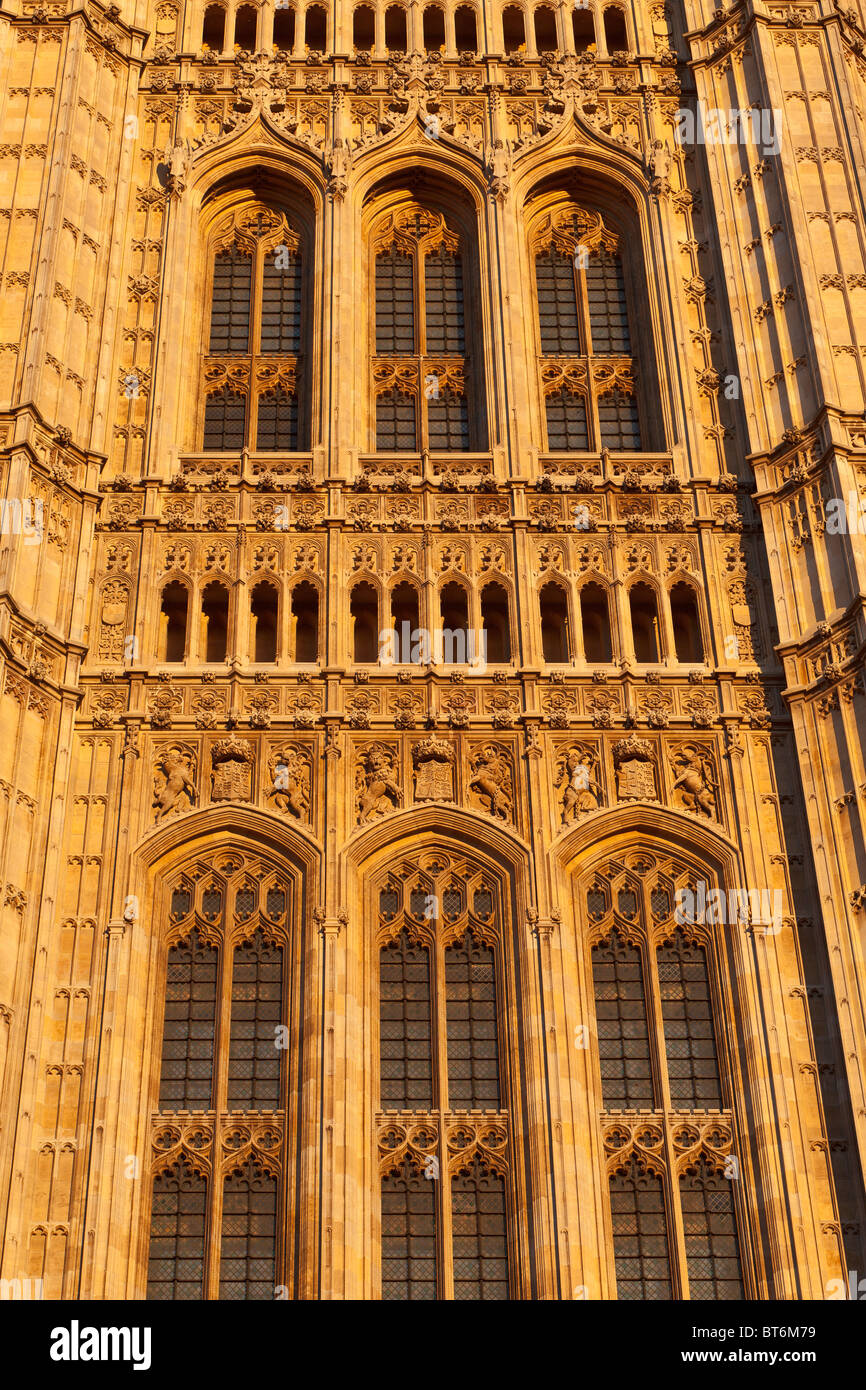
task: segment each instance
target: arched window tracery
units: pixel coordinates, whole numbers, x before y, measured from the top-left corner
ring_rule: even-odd
[[[541,383],[545,403],[549,449],[556,451],[629,451],[643,448],[637,400],[636,376],[620,235],[607,224],[600,213],[572,204],[548,214],[534,233],[533,242],[541,360]]]
[[[467,270],[464,239],[439,212],[414,202],[388,214],[373,236],[375,320],[372,372],[375,407],[375,448],[380,451],[432,449],[444,453],[486,447],[486,436],[477,393],[473,393],[470,325],[464,320]]]
[[[380,1104],[378,1120],[382,1224],[382,1297],[389,1299],[507,1299],[509,1295],[508,1250],[508,1108],[501,1070],[502,912],[497,884],[482,871],[443,853],[432,852],[413,865],[404,864],[390,874],[378,893]]]
[[[696,870],[679,856],[637,850],[621,854],[584,875],[578,889],[591,959],[601,1086],[601,1129],[607,1159],[618,1299],[743,1298],[743,1275],[732,1179],[743,1177],[735,1151],[733,1061],[723,1049],[721,962],[714,928],[690,909],[696,900]]]
[[[203,361],[204,416],[203,449],[216,452],[233,452],[245,447],[259,451],[297,451],[306,432],[303,413],[305,346],[301,234],[281,210],[255,203],[225,216],[217,225],[213,239],[214,251],[207,346]]]
[[[282,1209],[288,1076],[287,965],[291,939],[289,878],[279,868],[256,856],[229,849],[211,854],[179,874],[170,888],[165,964],[161,1057],[156,1109],[152,1122],[152,1200],[147,1295],[149,1299],[274,1299],[278,1283],[279,1214]]]

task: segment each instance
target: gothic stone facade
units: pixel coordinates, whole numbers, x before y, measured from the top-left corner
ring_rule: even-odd
[[[45,1297],[537,1298],[696,1297],[821,1298],[866,1262],[864,611],[866,552],[856,524],[830,526],[834,498],[857,517],[866,477],[865,25],[860,0],[749,0],[716,10],[710,0],[391,3],[14,0],[0,13],[0,458],[4,521],[0,555],[0,1176],[3,1277],[42,1279]],[[379,631],[485,630],[488,662],[378,660]],[[717,108],[774,112],[781,138],[679,143],[677,111]],[[673,901],[684,892],[740,907],[677,924]]]

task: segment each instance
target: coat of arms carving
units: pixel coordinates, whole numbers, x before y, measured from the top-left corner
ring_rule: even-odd
[[[251,801],[252,789],[253,751],[249,744],[231,735],[214,743],[211,749],[212,771],[211,775],[212,789],[211,799],[215,802],[226,801]]]
[[[412,751],[415,774],[415,801],[454,801],[453,775],[454,751],[450,743],[434,735],[416,744]]]

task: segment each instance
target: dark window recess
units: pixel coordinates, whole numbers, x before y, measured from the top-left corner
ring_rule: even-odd
[[[237,9],[234,39],[235,46],[253,52],[256,46],[257,32],[257,12],[255,7],[245,5]]]
[[[423,15],[423,37],[424,47],[427,52],[438,52],[445,46],[445,23],[443,11],[437,7],[428,5],[425,9]]]
[[[631,347],[622,261],[619,255],[602,251],[588,257],[585,274],[590,322],[591,350],[593,354],[631,354]]]
[[[461,259],[440,248],[437,252],[428,254],[425,260],[425,295],[426,351],[464,354],[465,348],[463,273]]]
[[[252,266],[251,258],[238,248],[234,247],[216,254],[214,266],[209,350],[212,354],[247,353],[250,346],[250,317]]]
[[[680,1191],[690,1299],[696,1301],[741,1300],[743,1296],[741,1262],[731,1182],[702,1158],[683,1173],[680,1179]]]
[[[306,10],[305,17],[305,39],[308,50],[325,53],[327,45],[327,12],[321,5],[313,5]]]
[[[523,12],[516,6],[507,6],[503,12],[502,18],[504,46],[506,53],[517,52],[525,43],[525,33]]]
[[[228,591],[219,583],[214,582],[207,585],[202,596],[202,613],[204,621],[204,658],[207,663],[226,661],[227,655],[229,597]]]
[[[291,52],[294,46],[295,32],[295,15],[294,10],[286,8],[277,8],[274,14],[273,37],[274,48],[286,52]]]
[[[163,591],[161,605],[161,657],[167,662],[181,662],[185,658],[189,595],[186,585],[176,581],[167,585]]]
[[[415,349],[414,296],[414,269],[412,259],[393,248],[376,257],[375,313],[377,353],[413,354]]]
[[[573,259],[551,250],[536,257],[536,273],[542,353],[546,355],[577,354],[581,352]]]
[[[468,407],[465,397],[447,392],[443,392],[436,398],[430,398],[428,402],[428,424],[429,444],[430,450],[447,451],[469,451],[469,430]]]
[[[406,12],[398,5],[388,7],[385,16],[385,44],[388,51],[401,52],[407,52],[407,31]]]
[[[370,663],[378,661],[379,649],[379,609],[377,591],[368,583],[362,583],[355,586],[351,593],[350,602],[350,616],[352,620],[353,638],[353,660],[358,663]]]
[[[499,1109],[500,1101],[494,952],[476,940],[468,930],[462,940],[445,951],[445,977],[449,1104],[452,1109]]]
[[[660,659],[660,639],[657,604],[655,591],[646,584],[635,584],[629,591],[629,603],[635,659],[642,663],[657,663]]]
[[[261,336],[261,353],[299,353],[301,345],[301,261],[299,255],[279,247],[269,250],[262,269]],[[277,266],[277,256],[281,260]]]
[[[481,602],[482,626],[486,642],[486,660],[491,663],[503,663],[511,660],[511,650],[508,597],[504,588],[497,584],[489,584],[481,591]]]
[[[672,1298],[669,1252],[664,1194],[661,1178],[639,1164],[638,1159],[632,1158],[627,1168],[611,1175],[610,1188],[617,1295],[619,1301],[666,1301]]]
[[[551,451],[586,452],[588,448],[587,414],[585,398],[569,391],[564,387],[546,396],[545,401],[548,441],[548,447]]]
[[[578,54],[585,51],[595,42],[594,15],[587,9],[576,9],[572,9],[572,22],[575,50]]]
[[[605,36],[608,52],[627,51],[628,46],[625,15],[622,10],[615,7],[607,7],[604,12],[604,26]]]
[[[353,14],[353,44],[355,49],[359,51],[371,51],[375,45],[375,15],[373,9],[367,6],[357,6]]]
[[[182,1159],[173,1169],[157,1176],[153,1183],[147,1291],[147,1299],[157,1301],[201,1301],[204,1295],[204,1270],[207,1191],[205,1178],[196,1172]]]
[[[602,445],[614,451],[632,451],[641,449],[641,439],[639,417],[636,401],[632,395],[617,390],[600,396],[598,400],[599,425]]]
[[[436,1236],[436,1183],[417,1170],[406,1160],[400,1170],[384,1175],[381,1186],[382,1254],[382,1301],[412,1301],[435,1300],[437,1296]]]
[[[557,46],[556,21],[553,10],[545,6],[538,6],[534,13],[535,42],[538,53],[555,51]]]
[[[278,1108],[280,1103],[280,1060],[285,1052],[277,1044],[279,1040],[277,1030],[282,1022],[282,995],[283,953],[279,946],[269,942],[258,929],[252,937],[235,948],[233,963],[227,1108],[247,1111]]]
[[[453,1176],[451,1187],[454,1294],[455,1301],[490,1301],[507,1300],[509,1296],[505,1190],[503,1178],[490,1170],[476,1157],[470,1168]]]
[[[186,939],[170,947],[168,954],[159,1107],[161,1111],[211,1109],[213,1076],[218,952],[205,943],[195,928]]]
[[[269,583],[258,583],[253,590],[251,601],[251,615],[253,631],[253,660],[257,663],[272,663],[276,661],[277,651],[278,597],[276,590]]]
[[[218,392],[208,396],[205,405],[203,448],[204,452],[236,452],[244,447],[245,438],[246,397],[224,388]]]
[[[457,51],[461,53],[466,52],[477,52],[477,38],[476,17],[473,9],[467,6],[461,6],[455,12],[455,40]]]
[[[429,951],[422,945],[412,941],[405,930],[380,950],[380,1103],[382,1109],[429,1109],[432,1104],[431,1004]]]
[[[224,45],[225,19],[225,11],[221,6],[213,5],[207,7],[204,15],[202,37],[202,45],[215,52],[221,52]]]
[[[653,1107],[654,1098],[642,964],[639,950],[623,941],[618,932],[613,932],[606,940],[595,945],[592,951],[593,973],[603,1100],[606,1110],[636,1110]]]
[[[706,954],[699,944],[688,941],[682,931],[677,930],[672,939],[658,949],[657,960],[671,1101],[676,1109],[720,1109],[722,1103]]]
[[[402,451],[415,452],[417,448],[416,404],[414,396],[393,389],[376,396],[376,447],[378,451]]]
[[[296,394],[278,389],[259,395],[258,404],[256,446],[258,451],[296,451],[298,447],[298,402]]]
[[[673,586],[670,595],[671,614],[677,660],[684,663],[701,663],[704,659],[697,600],[696,595],[689,585],[682,583]]]
[[[319,599],[318,590],[311,584],[305,581],[294,588],[291,598],[291,609],[294,633],[294,660],[298,663],[309,663],[318,661],[318,633]]]
[[[570,642],[568,626],[568,602],[566,593],[556,583],[547,583],[540,592],[539,597],[543,660],[547,663],[555,664],[569,661],[571,657]]]
[[[580,604],[585,658],[587,662],[609,663],[612,659],[612,650],[608,601],[606,593],[598,584],[587,584],[580,590]]]
[[[274,1299],[276,1280],[276,1234],[277,1188],[276,1179],[252,1160],[248,1160],[242,1169],[228,1176],[224,1183],[220,1260],[219,1295],[220,1300],[245,1301],[265,1301]]]

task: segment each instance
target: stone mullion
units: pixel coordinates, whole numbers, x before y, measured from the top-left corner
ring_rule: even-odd
[[[523,666],[538,668],[541,664],[540,639],[537,620],[537,582],[535,575],[533,548],[525,522],[519,526],[512,523],[512,540],[515,564],[514,585],[516,630],[513,646],[513,660]]]

